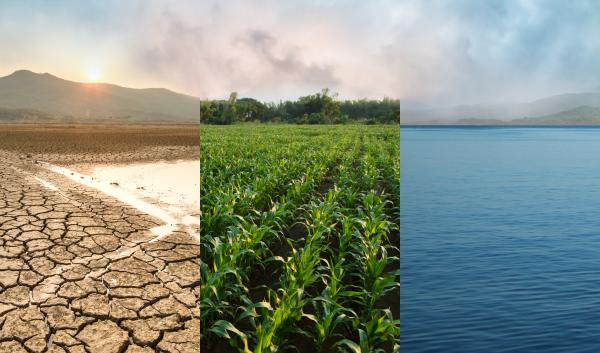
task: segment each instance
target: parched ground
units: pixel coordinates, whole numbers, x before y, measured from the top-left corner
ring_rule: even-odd
[[[195,125],[91,125],[27,124],[0,124],[0,150],[15,152],[20,158],[65,164],[90,163],[123,163],[143,161],[190,159],[199,159],[199,127]]]
[[[36,161],[46,161],[58,164],[143,161],[162,159],[198,159],[198,126],[177,127],[45,126],[0,125],[0,352],[105,353],[129,352],[199,352],[199,346],[199,244],[187,232],[177,231],[156,242],[149,242],[154,236],[149,229],[163,223],[95,190],[83,186],[39,166]],[[58,186],[56,190],[39,180]]]

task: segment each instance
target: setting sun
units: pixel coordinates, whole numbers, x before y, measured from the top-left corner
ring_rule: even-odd
[[[94,67],[89,69],[88,70],[87,75],[88,81],[93,82],[97,82],[101,77],[101,70],[96,67]]]

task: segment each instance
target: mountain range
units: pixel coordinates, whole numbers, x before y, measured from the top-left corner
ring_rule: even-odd
[[[134,89],[106,83],[83,83],[66,80],[47,73],[40,74],[25,70],[20,70],[4,77],[0,77],[0,122],[5,121],[93,121],[170,122],[198,122],[200,98],[174,92],[163,88]]]
[[[519,124],[528,123],[534,124],[551,123],[557,124],[564,123],[600,123],[600,92],[586,92],[584,93],[571,93],[552,96],[525,103],[511,103],[483,105],[463,105],[441,108],[401,110],[401,120],[403,124],[416,123],[509,123]]]
[[[66,80],[47,73],[37,73],[27,70],[20,70],[4,77],[0,77],[0,122],[65,121],[87,122],[103,121],[158,122],[198,122],[200,98],[175,92],[162,88],[135,89],[107,83],[83,83]],[[401,124],[421,123],[447,124],[451,123],[468,124],[593,124],[600,123],[600,91],[593,92],[561,94],[523,103],[483,104],[421,109],[401,109]]]

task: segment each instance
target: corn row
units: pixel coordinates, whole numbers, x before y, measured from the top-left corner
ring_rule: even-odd
[[[224,340],[236,351],[268,353],[293,349],[295,338],[302,337],[313,343],[312,352],[390,352],[399,335],[399,324],[382,300],[398,286],[398,271],[389,269],[397,259],[387,253],[393,248],[388,235],[398,229],[399,207],[399,157],[399,133],[394,127],[366,126],[301,126],[251,126],[205,127],[201,147],[201,213],[201,340],[212,342]],[[271,261],[281,269],[279,281],[273,280],[263,301],[253,302],[249,299],[250,274],[257,269],[265,269]],[[287,258],[273,256],[272,248],[278,240],[286,241],[290,252]],[[306,230],[300,240],[292,240],[287,233],[297,221]]]

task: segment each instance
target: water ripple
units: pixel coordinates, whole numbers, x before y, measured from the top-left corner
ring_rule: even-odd
[[[503,128],[481,129],[403,128],[401,134],[401,345],[402,352],[598,352],[600,347],[600,129],[578,128]]]

